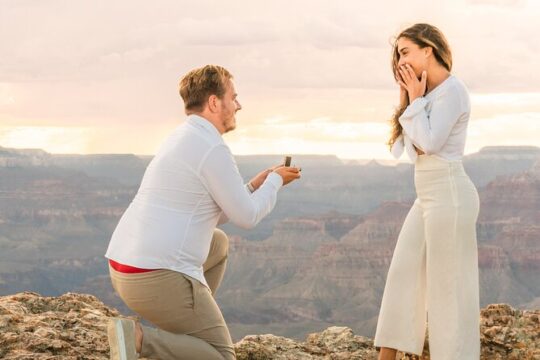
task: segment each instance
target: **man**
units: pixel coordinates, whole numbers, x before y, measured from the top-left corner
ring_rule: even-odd
[[[300,177],[299,168],[279,166],[261,172],[245,185],[230,150],[221,135],[236,128],[235,113],[242,108],[238,101],[232,76],[224,67],[208,65],[190,72],[180,81],[180,93],[185,105],[187,121],[176,128],[163,144],[147,168],[137,194],[117,225],[105,256],[109,259],[111,280],[114,288],[127,306],[157,328],[147,327],[128,319],[111,319],[108,326],[111,359],[136,359],[138,352],[141,356],[157,359],[236,359],[233,344],[226,324],[214,298],[225,271],[228,251],[227,235],[214,227],[229,220],[243,228],[252,228],[273,209],[279,188]]]

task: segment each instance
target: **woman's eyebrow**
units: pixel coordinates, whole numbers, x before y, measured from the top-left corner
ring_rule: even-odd
[[[408,48],[406,47],[403,48],[398,50],[399,53],[401,53],[406,50],[408,50]]]

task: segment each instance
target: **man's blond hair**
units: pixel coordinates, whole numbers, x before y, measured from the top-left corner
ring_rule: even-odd
[[[203,110],[208,99],[211,95],[215,95],[221,99],[225,93],[227,89],[228,80],[233,78],[232,74],[223,67],[216,65],[206,65],[206,66],[192,70],[181,79],[179,86],[179,92],[184,102],[186,113],[199,112]]]

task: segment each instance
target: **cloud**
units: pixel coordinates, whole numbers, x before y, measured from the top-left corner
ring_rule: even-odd
[[[478,119],[469,125],[468,135],[466,151],[469,153],[478,151],[481,147],[498,145],[503,146],[529,145],[540,146],[540,111],[533,113],[507,114],[486,118]]]
[[[0,40],[3,44],[0,54],[4,61],[0,64],[0,81],[100,81],[151,74],[161,76],[182,72],[192,67],[207,63],[223,63],[247,75],[254,83],[285,87],[343,87],[386,88],[392,85],[389,69],[390,38],[405,26],[421,20],[435,23],[445,31],[456,54],[456,69],[476,91],[491,88],[496,90],[529,91],[540,75],[526,71],[534,69],[539,45],[533,36],[524,35],[536,33],[536,19],[540,12],[534,3],[499,1],[489,3],[516,4],[509,11],[462,1],[409,2],[383,1],[375,3],[345,2],[338,8],[330,1],[280,1],[264,4],[242,1],[234,2],[223,8],[210,1],[193,2],[179,1],[165,1],[154,4],[125,0],[112,3],[101,1],[85,3],[56,1],[34,2],[9,2],[0,15]],[[463,23],[475,24],[474,29],[463,27]],[[262,69],[267,76],[255,77]]]
[[[257,131],[274,117],[280,117],[279,124],[309,124],[313,138],[320,132],[334,139],[340,136],[331,127],[317,128],[309,120],[325,117],[349,130],[348,135],[364,129],[352,124],[380,123],[384,128],[397,98],[396,86],[390,71],[390,39],[406,26],[419,22],[429,22],[438,25],[448,37],[454,53],[455,74],[463,80],[474,94],[514,94],[508,101],[473,100],[473,121],[501,114],[538,112],[539,97],[525,95],[540,93],[537,61],[540,45],[535,36],[540,16],[540,3],[535,1],[486,1],[444,0],[428,2],[417,0],[405,2],[394,0],[372,2],[350,1],[337,3],[329,0],[276,1],[263,3],[244,0],[222,3],[209,0],[193,1],[164,0],[153,3],[132,0],[79,2],[49,0],[3,2],[0,16],[0,121],[4,126],[21,127],[25,126],[106,128],[112,125],[119,130],[140,126],[158,142],[165,128],[172,129],[183,117],[182,105],[177,94],[177,80],[190,69],[209,63],[224,65],[233,72],[244,108],[238,117],[246,132]],[[124,151],[140,152],[139,143],[126,141]],[[92,136],[91,149],[107,144]],[[156,144],[148,143],[142,147],[145,151],[155,148]]]
[[[488,5],[495,6],[512,7],[524,5],[527,2],[523,0],[468,0],[469,3],[477,5]]]
[[[504,115],[508,117],[519,116],[524,113],[540,113],[540,92],[534,93],[474,93],[471,95],[472,111],[472,118],[474,122],[480,119],[491,118]]]
[[[84,153],[88,150],[87,145],[89,138],[90,129],[80,128],[45,127],[0,127],[0,143],[3,147],[26,148],[36,148],[43,149],[49,152],[56,153]]]
[[[385,143],[390,130],[386,124],[379,122],[352,122],[342,121],[338,122],[334,121],[329,117],[323,117],[309,120],[305,122],[266,122],[260,125],[250,125],[246,126],[237,134],[232,134],[228,137],[233,141],[240,141],[247,133],[250,138],[258,138],[263,141],[270,134],[275,138],[284,138],[289,137],[292,133],[299,140],[321,142],[355,141],[360,142],[378,142]]]

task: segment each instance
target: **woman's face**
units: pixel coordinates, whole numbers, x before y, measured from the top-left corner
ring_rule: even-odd
[[[411,40],[405,37],[400,37],[397,42],[397,46],[399,57],[398,66],[409,64],[413,69],[418,79],[421,77],[422,71],[427,70],[428,66],[428,58],[431,48],[427,47],[421,48]]]

